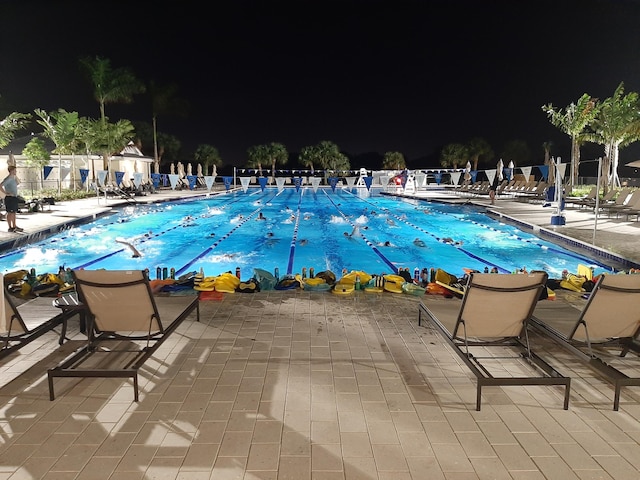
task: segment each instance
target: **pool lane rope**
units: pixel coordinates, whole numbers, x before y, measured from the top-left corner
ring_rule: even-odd
[[[380,257],[383,262],[389,266],[394,274],[398,274],[398,268],[378,249],[376,245],[372,243],[359,228],[359,234],[363,239],[368,246]],[[348,224],[355,228],[356,224],[350,220],[350,219],[339,207],[327,193],[324,189],[323,192],[325,195]]]

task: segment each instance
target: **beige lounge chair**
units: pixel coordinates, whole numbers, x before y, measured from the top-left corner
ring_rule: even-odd
[[[582,310],[563,302],[540,302],[534,312],[531,325],[552,338],[613,383],[615,387],[613,409],[618,411],[621,386],[640,386],[640,377],[630,377],[618,368],[613,366],[615,356],[624,357],[629,350],[640,353],[640,345],[636,342],[640,329],[640,274],[612,274],[600,276]],[[609,350],[616,350],[614,355]]]
[[[462,300],[425,297],[420,304],[418,323],[421,324],[422,313],[428,317],[477,378],[477,390],[476,411],[481,409],[482,386],[561,385],[565,386],[564,409],[568,409],[570,390],[570,378],[563,376],[531,350],[527,333],[527,324],[542,291],[546,286],[547,275],[544,271],[516,275],[471,273]],[[482,360],[503,361],[510,360],[519,364],[518,369],[533,370],[531,375],[520,376],[503,374],[508,370],[502,365],[491,367]],[[499,348],[501,355],[506,347],[510,356],[486,356],[490,347]],[[477,356],[471,352],[477,349],[485,357]]]
[[[53,377],[79,377],[132,378],[134,387],[134,400],[138,402],[138,371],[168,337],[195,309],[199,322],[199,304],[197,295],[154,297],[148,280],[143,271],[107,270],[77,270],[73,272],[79,301],[86,306],[88,343],[48,372],[50,399],[54,399]]]
[[[61,330],[59,344],[63,343],[66,336],[67,320],[77,312],[64,311],[53,306],[52,298],[38,297],[21,304],[17,305],[4,282],[4,275],[0,274],[0,281],[3,287],[0,291],[1,301],[4,307],[0,313],[0,358],[3,358],[49,332],[60,326]]]

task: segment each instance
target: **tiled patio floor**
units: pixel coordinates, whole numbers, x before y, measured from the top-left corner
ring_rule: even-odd
[[[277,291],[252,294],[225,294],[222,301],[202,301],[200,323],[190,316],[144,367],[140,380],[141,401],[134,403],[132,384],[120,379],[56,379],[56,400],[50,402],[45,372],[83,341],[74,320],[70,340],[61,349],[53,332],[0,364],[0,479],[83,479],[177,479],[190,480],[257,479],[326,480],[349,479],[457,479],[640,479],[640,392],[624,388],[620,412],[612,411],[613,388],[546,340],[532,334],[535,345],[558,361],[558,368],[573,379],[570,409],[562,410],[562,387],[486,387],[481,412],[475,410],[476,379],[430,325],[417,326],[418,296],[358,293],[351,297],[299,291]]]

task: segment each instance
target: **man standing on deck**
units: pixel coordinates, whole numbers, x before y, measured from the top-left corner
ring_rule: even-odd
[[[9,173],[0,184],[0,189],[5,195],[4,201],[7,214],[8,232],[23,232],[22,228],[17,227],[16,222],[16,215],[18,211],[18,207],[19,203],[18,198],[18,187],[19,181],[16,174],[16,166],[11,164],[8,168]]]

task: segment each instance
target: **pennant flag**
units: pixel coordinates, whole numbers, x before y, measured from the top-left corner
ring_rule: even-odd
[[[177,174],[168,174],[168,176],[170,184],[172,190],[175,190],[176,187],[179,179],[179,175]]]
[[[230,190],[231,187],[233,182],[233,177],[229,176],[222,176],[225,187],[226,191]]]
[[[88,169],[79,169],[80,174],[81,178],[81,183],[84,184],[85,184],[88,177],[89,171]],[[46,176],[45,177],[46,179]]]
[[[564,177],[567,164],[567,163],[558,163],[557,166],[558,177],[559,176],[562,180]]]
[[[357,177],[351,176],[345,178],[348,188],[350,188],[354,187]]]
[[[453,185],[458,185],[461,175],[462,172],[458,171],[456,172],[451,172],[451,180]]]
[[[422,173],[416,173],[415,176],[415,183],[416,187],[425,187],[426,185],[426,174]]]
[[[521,170],[524,176],[527,181],[529,180],[531,173],[532,169],[531,165],[527,167],[520,167]],[[544,178],[546,180],[548,173],[548,166],[541,166],[541,171]]]
[[[370,190],[372,185],[373,179],[373,177],[371,176],[365,176],[367,177],[363,177],[364,182],[367,189],[368,190]]]
[[[44,171],[44,179],[46,180],[53,169],[53,167],[51,166],[45,166],[43,167]]]
[[[156,173],[152,173],[151,176],[153,185],[155,189],[158,189],[160,185],[161,175],[162,174]]]
[[[478,171],[471,171],[471,175],[473,183],[477,182],[476,181],[476,179]]]
[[[122,181],[124,176],[124,172],[120,171],[116,171],[115,173],[116,185],[118,186],[122,184]]]
[[[135,172],[133,175],[133,181],[136,188],[139,188],[142,183],[143,178],[143,174],[139,172]]]
[[[301,177],[294,177],[293,179],[296,191],[297,192],[299,191],[301,186],[303,183],[303,178]]]
[[[214,183],[214,177],[212,176],[206,176],[204,177],[205,183],[209,192],[211,191]]]
[[[405,182],[403,188],[405,193],[410,194],[414,194],[415,192],[415,181],[413,176],[405,176]]]
[[[321,180],[321,178],[319,177],[311,177],[311,183],[314,193],[316,193],[319,187]]]
[[[240,179],[241,184],[243,192],[246,193],[248,189],[249,184],[251,179],[251,177],[245,177],[247,176],[243,177],[239,177]]]
[[[510,181],[513,177],[513,168],[504,168],[504,177],[508,180]]]
[[[105,170],[99,170],[96,172],[97,176],[98,184],[102,186],[104,186],[106,185],[106,181],[107,171]]]
[[[266,177],[258,177],[258,181],[262,191],[264,191],[266,187],[268,180],[268,178]]]
[[[65,167],[61,167],[60,170],[60,180],[65,180],[66,178],[69,174],[71,170],[70,168]]]
[[[484,171],[487,177],[490,184],[492,185],[496,176],[497,169],[489,169]]]
[[[187,177],[189,184],[189,188],[190,190],[194,190],[196,186],[197,180],[197,175],[187,175]]]
[[[338,178],[336,177],[329,177],[328,180],[329,180],[329,184],[331,187],[332,191],[336,192],[335,191],[335,189],[338,182]]]
[[[278,192],[282,192],[284,190],[284,186],[286,178],[284,177],[276,177],[276,183],[278,190]]]

